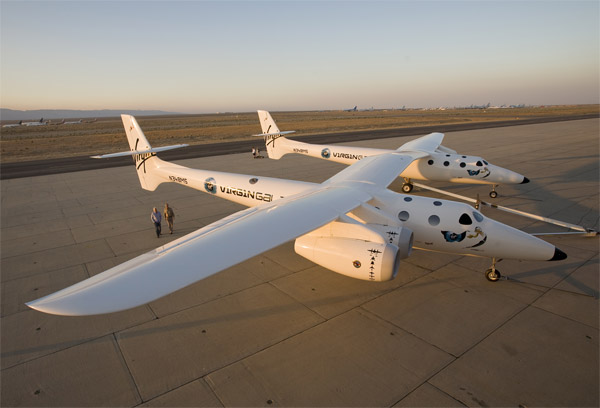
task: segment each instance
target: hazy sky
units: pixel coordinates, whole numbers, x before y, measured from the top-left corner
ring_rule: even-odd
[[[357,105],[362,108],[457,106],[475,104],[576,104],[599,103],[599,1],[276,1],[188,1],[184,2],[100,1],[1,1],[1,107],[15,109],[155,109],[190,113],[224,111],[342,109]]]

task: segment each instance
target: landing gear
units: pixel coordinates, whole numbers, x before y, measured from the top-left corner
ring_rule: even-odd
[[[409,178],[402,178],[404,179],[404,183],[402,186],[402,191],[405,193],[410,193],[413,189],[413,185]]]
[[[499,194],[495,191],[496,185],[492,185],[492,190],[489,194],[490,197],[492,198],[496,198],[498,195]]]
[[[492,282],[495,282],[501,279],[501,275],[499,271],[500,270],[497,270],[495,266],[496,262],[496,258],[492,258],[492,266],[485,273],[486,279]]]
[[[494,282],[498,281],[501,277],[501,275],[499,271],[494,268],[491,268],[486,271],[486,277],[489,281]]]

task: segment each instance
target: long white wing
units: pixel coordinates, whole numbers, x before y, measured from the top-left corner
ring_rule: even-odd
[[[335,184],[348,181],[371,184],[384,188],[388,186],[416,159],[427,156],[429,153],[417,151],[418,152],[408,151],[392,151],[392,152],[379,155],[366,157],[348,167],[334,176],[327,180],[324,184]]]
[[[406,151],[418,152],[433,153],[440,146],[442,142],[444,137],[444,133],[431,133],[417,139],[407,142],[397,149],[397,151],[408,152]]]
[[[114,312],[142,305],[182,288],[326,224],[371,199],[371,195],[358,189],[349,187],[321,185],[314,190],[239,212],[170,243],[58,292],[28,303],[30,307],[48,313],[62,315],[90,315]]]
[[[344,181],[350,181],[367,183],[376,185],[380,187],[387,187],[415,160],[429,155],[434,152],[440,145],[444,137],[443,133],[432,133],[408,142],[401,146],[395,151],[374,156],[367,157],[353,164],[326,181],[326,183],[338,183]]]

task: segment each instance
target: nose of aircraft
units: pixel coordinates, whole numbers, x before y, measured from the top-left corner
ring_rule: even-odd
[[[490,164],[487,166],[490,173],[486,180],[492,182],[499,184],[521,184],[528,183],[529,179],[522,175],[513,171],[494,165]]]
[[[487,236],[488,256],[499,258],[539,261],[555,261],[562,260],[567,258],[567,254],[548,242],[499,222],[490,219],[486,219],[485,224],[485,228]]]

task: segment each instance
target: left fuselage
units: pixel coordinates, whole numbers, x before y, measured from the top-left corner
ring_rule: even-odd
[[[512,171],[489,163],[481,157],[441,152],[436,151],[427,157],[415,160],[399,176],[409,179],[439,181],[446,181],[471,184],[491,184],[495,185],[508,184],[519,184],[525,182],[526,178],[522,175]],[[366,157],[390,152],[390,150],[358,147],[354,146],[324,145],[309,144],[279,137],[279,140],[275,140],[276,148],[279,154],[294,153],[350,165]]]

